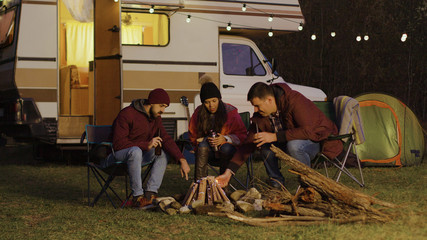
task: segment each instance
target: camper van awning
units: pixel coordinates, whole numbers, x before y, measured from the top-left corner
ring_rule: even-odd
[[[206,21],[212,21],[217,22],[219,27],[224,29],[230,24],[233,29],[247,30],[276,31],[297,31],[298,26],[304,22],[304,20],[298,0],[279,0],[269,1],[265,0],[231,1],[224,0],[212,1],[178,0],[161,0],[157,1],[137,0],[122,0],[122,8],[134,8],[149,11],[150,7],[157,11],[169,11],[175,14],[191,15],[191,19],[200,19]]]

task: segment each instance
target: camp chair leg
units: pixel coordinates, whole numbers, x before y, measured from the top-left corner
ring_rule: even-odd
[[[112,204],[115,209],[117,208],[114,202],[111,198],[107,191],[108,187],[118,198],[118,196],[113,189],[110,188],[110,184],[114,179],[114,177],[112,176],[110,176],[105,184],[102,188],[101,192],[97,195],[91,205],[94,206],[102,195],[104,193],[105,193],[107,197]]]
[[[329,177],[326,161],[325,160],[323,163],[325,171],[326,177],[330,178]]]
[[[354,147],[354,142],[351,142],[349,146],[343,161],[341,162],[337,159],[335,157],[335,159],[339,164],[340,165],[336,165],[339,170],[337,173],[338,173],[336,180],[336,182],[338,182],[340,178],[342,172],[343,172],[362,187],[364,187],[364,183],[363,174],[361,168],[360,161],[359,159],[356,150],[356,155],[359,171],[361,177],[361,181],[360,181],[351,173],[349,171],[345,166],[349,154],[351,149],[355,150]]]
[[[360,185],[362,187],[364,187],[364,183],[363,185],[357,178],[352,175],[353,174],[349,172],[347,168],[346,168],[342,165],[341,164],[337,159],[336,161],[340,164],[338,164],[333,161],[329,161],[336,167],[337,167],[339,172],[343,172],[354,181]],[[339,180],[337,177],[336,182],[340,181]]]
[[[246,189],[250,189],[248,188],[252,187],[253,175],[253,168],[252,159],[252,155],[250,155],[246,163],[247,168],[246,185]]]
[[[114,180],[114,174],[112,174],[106,179],[104,178],[96,168],[91,167],[91,169],[95,176],[99,184],[102,188],[100,193],[96,196],[93,202],[88,205],[93,206],[94,206],[99,199],[102,194],[105,193],[107,197],[110,201],[115,209],[116,208],[117,208],[107,191],[109,188],[121,203],[121,199],[117,193],[110,187],[110,183]]]
[[[361,166],[361,163],[356,151],[355,150],[356,154],[356,155],[358,166],[361,179],[361,183],[363,184],[364,187],[364,179]]]
[[[87,177],[88,189],[87,193],[88,197],[88,206],[90,206],[90,167],[88,164],[87,169]]]
[[[339,171],[337,176],[336,181],[338,182],[341,176],[341,174],[343,170],[345,167],[346,162],[350,151],[352,149],[353,143],[352,141],[349,145],[344,158],[342,159],[344,159],[341,163],[337,158],[336,161],[339,162],[341,167],[338,168],[342,171]]]

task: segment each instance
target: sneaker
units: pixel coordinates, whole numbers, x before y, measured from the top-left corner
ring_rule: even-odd
[[[146,198],[142,195],[138,196],[134,196],[132,200],[132,207],[136,208],[140,208],[140,209],[152,204],[152,200],[153,198],[148,199]]]

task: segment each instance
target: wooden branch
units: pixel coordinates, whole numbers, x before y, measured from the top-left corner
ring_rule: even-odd
[[[206,178],[202,178],[199,184],[199,191],[198,193],[197,200],[201,200],[204,204],[205,201],[206,193],[206,185],[207,181]]]
[[[339,202],[341,202],[359,209],[369,211],[376,214],[380,214],[377,210],[371,207],[372,204],[377,204],[383,206],[392,208],[397,206],[396,205],[379,200],[370,196],[364,194],[356,190],[347,187],[331,179],[324,176],[318,172],[312,169],[301,163],[297,160],[291,157],[272,144],[271,150],[276,154],[276,156],[290,166],[300,177],[301,181],[309,186],[313,187],[316,191],[334,199]]]
[[[218,190],[223,200],[223,201],[227,202],[231,202],[230,201],[226,195],[223,189],[217,184],[216,185]]]
[[[183,204],[183,206],[187,206],[190,205],[191,199],[192,201],[195,194],[198,189],[198,185],[199,186],[196,182],[195,184],[194,182],[193,187],[190,192],[189,197],[187,199]]]
[[[318,217],[296,216],[290,216],[282,215],[281,217],[263,218],[253,218],[242,216],[238,216],[234,214],[226,213],[227,217],[234,220],[246,223],[250,225],[257,226],[267,226],[272,227],[270,226],[289,225],[309,225],[325,223],[337,223],[341,224],[355,222],[363,222],[367,219],[363,216],[358,216],[345,219],[335,219],[323,217]]]
[[[193,190],[196,186],[196,184],[197,183],[193,182],[190,187],[189,189],[191,190],[187,191],[187,193],[183,201],[182,202],[183,205],[185,205],[185,204],[189,198]]]

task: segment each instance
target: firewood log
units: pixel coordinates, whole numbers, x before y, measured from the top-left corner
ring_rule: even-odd
[[[297,160],[291,157],[272,144],[271,150],[275,153],[277,157],[291,167],[294,173],[298,174],[301,180],[304,184],[314,188],[315,190],[323,195],[333,199],[338,202],[378,216],[379,217],[387,217],[387,215],[372,207],[373,204],[376,204],[387,207],[392,208],[396,207],[396,205],[376,199],[376,198],[366,195],[354,189],[351,189],[331,179],[308,167]]]
[[[206,178],[202,178],[199,184],[199,186],[197,200],[202,200],[200,201],[205,202],[206,194],[206,184],[207,180]]]

